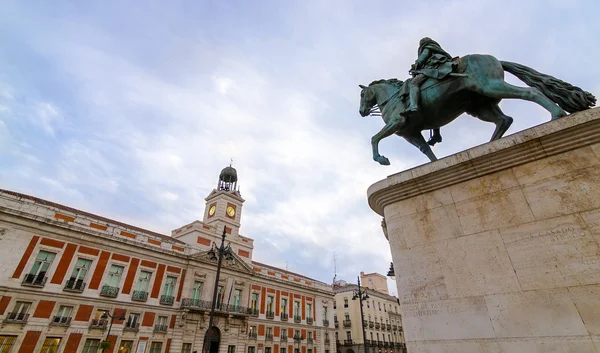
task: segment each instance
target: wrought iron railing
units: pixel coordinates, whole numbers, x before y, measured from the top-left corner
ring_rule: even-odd
[[[167,331],[167,325],[155,325],[154,328],[154,332],[161,333],[166,333]]]
[[[104,329],[107,327],[108,321],[104,319],[94,319],[91,321],[90,328],[99,329]]]
[[[387,330],[391,330],[391,325],[390,324],[386,324],[386,328]]]
[[[266,334],[265,337],[265,341],[273,341],[273,334]]]
[[[328,327],[329,325],[329,320],[325,319],[323,319],[323,326]]]
[[[397,326],[396,325],[392,325],[392,330],[396,331],[397,330]]]
[[[338,321],[334,321],[334,325],[336,329],[337,328],[339,327],[339,322]]]
[[[281,313],[280,316],[280,320],[283,321],[287,321],[288,319],[288,314],[286,313]]]
[[[253,310],[253,309],[237,305],[231,305],[220,303],[215,306],[215,310],[218,311],[236,314],[258,316],[258,310]],[[212,307],[212,302],[198,299],[183,298],[181,304],[182,308],[191,310],[210,311]]]
[[[25,275],[22,285],[34,287],[44,287],[45,284],[47,280],[47,277],[45,276],[45,272],[41,272],[38,274],[29,274]]]
[[[52,325],[63,326],[69,326],[71,322],[72,318],[71,317],[55,316],[54,316],[52,321],[51,323]]]
[[[330,340],[331,339],[328,338],[324,339],[324,343],[325,345],[329,345],[330,344]]]
[[[280,341],[285,342],[287,342],[288,338],[288,337],[284,335],[280,337]]]
[[[374,326],[374,322],[372,321],[367,322],[369,323],[369,328],[373,328]]]
[[[160,304],[171,305],[173,304],[174,300],[174,296],[170,295],[161,295],[160,300]]]
[[[131,299],[134,301],[144,302],[147,301],[148,296],[148,292],[146,291],[140,291],[134,290]]]
[[[346,327],[351,327],[351,320],[343,320],[343,326]]]
[[[123,329],[125,331],[135,331],[135,332],[139,331],[140,322],[126,322]]]
[[[313,318],[309,318],[311,317],[307,318],[306,319],[306,324],[308,325],[312,325],[313,323]]]
[[[101,291],[100,295],[103,296],[107,297],[116,298],[118,295],[119,291],[119,287],[115,287],[107,285],[103,285]]]
[[[70,278],[67,282],[63,290],[68,291],[74,292],[78,292],[80,293],[84,291],[86,284],[83,280],[84,279],[80,279]]]
[[[375,328],[378,329],[380,328],[380,323],[376,322],[375,324]]]
[[[4,320],[5,322],[22,323],[26,323],[30,315],[22,312],[11,312],[13,313],[8,313],[5,319]]]
[[[352,345],[353,343],[354,342],[350,339],[351,340],[345,339],[344,341],[344,345]]]
[[[249,336],[247,336],[251,339],[256,339],[257,337],[257,332],[249,332]]]
[[[294,322],[299,323],[301,322],[301,316],[295,315],[294,318]]]
[[[312,344],[314,343],[314,339],[312,338],[307,338],[307,344]]]
[[[272,311],[267,311],[266,314],[266,318],[271,319],[275,318],[274,317],[274,312]]]

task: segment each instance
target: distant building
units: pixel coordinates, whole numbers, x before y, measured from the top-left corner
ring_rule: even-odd
[[[361,285],[365,287],[385,294],[389,294],[387,283],[387,278],[381,274],[376,273],[372,273],[366,274],[362,271],[360,274]]]
[[[34,197],[0,189],[0,257],[2,274],[0,281],[0,353],[97,353],[104,340],[111,342],[110,347],[103,349],[103,353],[202,353],[215,284],[216,262],[210,252],[213,243],[219,243],[224,228],[233,253],[224,259],[216,299],[216,317],[210,347],[210,353],[327,353],[335,351],[333,319],[333,292],[330,285],[292,272],[253,261],[254,240],[239,234],[244,200],[236,188],[237,176],[235,169],[228,167],[221,172],[217,187],[207,196],[203,219],[177,228],[168,236]],[[105,314],[116,316],[111,321]]]
[[[334,321],[336,345],[338,353],[364,353],[366,344],[368,353],[402,353],[407,351],[403,334],[402,319],[399,309],[398,298],[387,294],[387,283],[381,283],[381,277],[385,282],[385,277],[377,273],[365,274],[361,272],[361,284],[366,283],[366,290],[369,298],[363,301],[363,309],[366,339],[366,343],[363,337],[361,321],[360,303],[359,299],[353,300],[354,291],[358,289],[358,285],[340,281],[334,282],[333,288],[335,295],[334,308],[335,312]],[[369,279],[373,279],[373,285],[369,286]],[[367,282],[363,282],[366,278]]]

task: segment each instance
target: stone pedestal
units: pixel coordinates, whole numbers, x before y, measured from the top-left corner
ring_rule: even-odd
[[[413,169],[393,175],[372,185],[368,191],[369,204],[373,210],[384,217],[393,259],[407,345],[409,353],[542,352],[600,352],[600,107],[544,124]]]

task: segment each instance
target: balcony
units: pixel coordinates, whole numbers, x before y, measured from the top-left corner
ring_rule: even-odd
[[[29,314],[24,313],[20,312],[21,313],[14,312],[12,313],[8,313],[5,319],[4,318],[4,322],[9,323],[26,323],[29,317]]]
[[[141,302],[146,302],[148,297],[148,292],[144,291],[139,291],[135,290],[134,289],[131,300]]]
[[[266,314],[266,318],[269,319],[273,319],[274,317],[274,312],[272,311],[267,311]]]
[[[296,323],[300,323],[301,321],[301,316],[294,316],[294,322]]]
[[[375,347],[377,345],[377,341],[373,340],[371,340],[370,339],[369,344],[371,347]]]
[[[330,339],[329,338],[325,338],[324,340],[324,344],[326,345],[330,345]]]
[[[257,332],[249,332],[248,338],[249,337],[251,339],[252,339],[256,340],[257,338]]]
[[[174,296],[170,295],[161,295],[160,300],[160,304],[167,305],[173,305],[174,300]]]
[[[396,331],[397,329],[397,325],[392,325],[392,330]]]
[[[388,348],[388,342],[383,342],[383,346],[384,348]]]
[[[314,344],[314,339],[312,338],[307,338],[307,344]]]
[[[247,310],[249,310],[249,315],[257,317],[259,316],[259,310],[255,308],[251,308]]]
[[[368,324],[369,324],[369,328],[373,328],[374,326],[374,322],[373,321],[369,321]]]
[[[288,337],[286,336],[281,336],[280,339],[281,342],[286,342],[288,341]]]
[[[90,328],[91,329],[102,329],[102,330],[106,329],[108,322],[108,320],[100,319],[94,319],[91,321]]]
[[[343,327],[348,328],[346,327],[351,327],[351,320],[343,320]]]
[[[280,316],[280,320],[283,321],[288,321],[288,314],[286,313],[281,313]]]
[[[334,325],[336,329],[337,328],[339,327],[339,322],[338,321],[334,321]]]
[[[47,280],[47,277],[45,276],[45,272],[41,272],[40,274],[26,274],[22,283],[23,286],[37,287],[40,288],[44,287],[45,284]]]
[[[140,323],[136,322],[126,322],[123,328],[124,331],[127,331],[138,332],[139,330]]]
[[[72,318],[70,317],[54,316],[52,321],[51,324],[51,325],[56,326],[69,326],[71,322]]]
[[[154,332],[157,333],[166,333],[167,331],[167,325],[155,325],[154,328]]]
[[[377,346],[379,347],[383,347],[383,342],[381,341],[377,341]]]
[[[216,304],[215,308],[217,315],[221,312],[244,315],[245,316],[249,315],[258,316],[258,310],[255,310],[237,305],[229,305],[220,303],[222,304]],[[198,299],[183,298],[181,302],[181,308],[186,309],[193,311],[210,311],[212,307],[212,302]]]
[[[387,330],[391,330],[391,325],[390,324],[386,324],[386,328]]]
[[[344,340],[344,345],[352,345],[353,343],[353,342],[350,338],[349,340],[347,339]]]
[[[380,323],[376,322],[375,325],[375,329],[380,329]]]
[[[273,334],[266,334],[265,337],[265,341],[273,341]]]
[[[313,318],[306,318],[306,324],[308,325],[312,325],[313,323]]]
[[[65,291],[81,293],[84,291],[86,284],[83,280],[84,279],[80,279],[70,278],[63,289]]]
[[[371,344],[371,341],[367,339],[364,344],[368,346],[372,345]]]
[[[107,285],[103,285],[100,295],[103,296],[107,297],[116,298],[119,292],[120,287],[114,287]]]
[[[324,327],[328,327],[329,325],[329,320],[323,319],[323,325]]]

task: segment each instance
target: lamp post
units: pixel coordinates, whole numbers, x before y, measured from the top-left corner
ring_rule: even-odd
[[[366,335],[364,319],[363,310],[363,306],[362,302],[370,297],[368,295],[366,291],[367,290],[362,289],[361,286],[360,281],[360,277],[358,277],[358,290],[354,290],[353,293],[354,292],[352,300],[359,300],[360,306],[361,321],[363,337],[364,353],[368,353],[367,348],[366,339]]]
[[[213,297],[209,319],[209,326],[205,336],[204,343],[205,346],[204,351],[205,353],[209,353],[210,349],[210,343],[209,339],[212,332],[214,321],[214,314],[216,306],[218,291],[218,285],[220,276],[220,272],[222,263],[223,255],[226,255],[227,259],[232,259],[232,251],[230,245],[225,246],[224,242],[225,240],[227,227],[225,225],[224,227],[221,239],[221,245],[217,248],[215,243],[213,242],[212,246],[208,253],[212,260],[217,260],[217,269],[216,273],[214,289],[213,293]]]
[[[299,332],[296,332],[294,336],[293,337],[294,341],[298,343],[298,346],[297,353],[301,353],[300,350],[301,345],[301,341],[304,340],[304,337],[301,336]]]
[[[106,319],[110,318],[110,322],[108,332],[106,337],[105,342],[109,342],[108,339],[109,338],[112,327],[113,322],[115,318],[120,321],[125,320],[125,316],[123,312],[118,318],[113,312],[113,315],[109,314],[107,310],[103,313],[100,318],[105,320]],[[102,346],[102,352],[104,352],[105,348],[108,348],[104,346]]]

